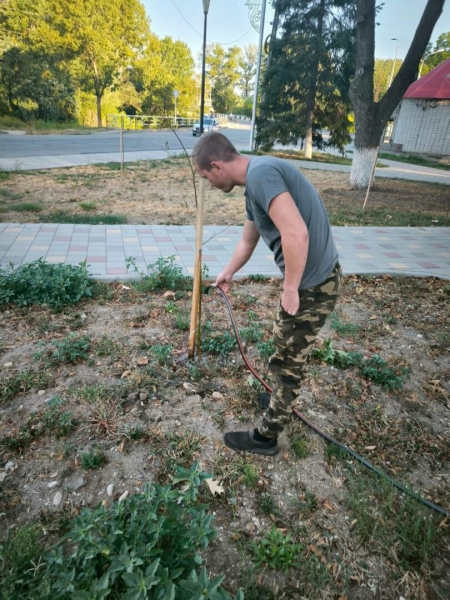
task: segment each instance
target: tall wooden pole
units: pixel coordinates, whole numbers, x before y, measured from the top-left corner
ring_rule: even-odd
[[[203,229],[204,202],[205,192],[205,180],[201,177],[199,187],[196,226],[196,247],[194,271],[193,291],[191,313],[189,340],[189,350],[188,355],[191,360],[194,356],[195,350],[196,335],[200,326],[201,289],[202,287],[202,251]]]

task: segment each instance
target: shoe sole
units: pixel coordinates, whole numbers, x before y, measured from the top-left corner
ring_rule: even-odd
[[[266,449],[261,448],[245,449],[237,448],[231,445],[225,440],[225,445],[231,449],[235,451],[242,452],[248,452],[253,454],[257,454],[267,456],[272,456],[276,455],[279,451],[279,447],[275,446],[274,448]]]

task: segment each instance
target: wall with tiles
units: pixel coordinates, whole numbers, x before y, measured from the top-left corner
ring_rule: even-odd
[[[403,99],[401,105],[400,112],[394,128],[393,144],[401,144],[403,152],[411,152],[441,155],[450,155],[450,100],[435,100]]]

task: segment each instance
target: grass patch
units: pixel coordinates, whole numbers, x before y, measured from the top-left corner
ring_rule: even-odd
[[[40,204],[36,203],[28,202],[23,203],[14,205],[9,205],[8,208],[9,211],[20,212],[40,212],[42,211],[42,207]]]
[[[11,190],[4,188],[0,188],[0,197],[5,198],[9,200],[19,200],[23,197],[21,195],[11,191]]]
[[[7,402],[13,400],[18,394],[28,392],[31,388],[36,388],[40,389],[47,386],[51,376],[44,370],[36,371],[29,369],[27,369],[10,376],[2,377],[0,380],[0,402]]]
[[[376,551],[382,552],[386,547],[397,564],[406,571],[416,568],[424,568],[430,561],[433,551],[435,552],[445,530],[439,528],[439,523],[441,519],[436,517],[416,500],[406,495],[400,495],[392,484],[382,478],[373,476],[365,472],[349,476],[348,487],[350,495],[349,506],[356,520],[355,524],[356,532],[363,543],[371,546],[371,552]]]
[[[379,153],[379,158],[405,163],[429,167],[442,170],[450,170],[450,165],[434,160],[427,159],[421,156],[393,154],[385,152]]]
[[[40,221],[46,223],[82,224],[96,225],[103,224],[107,225],[124,224],[128,222],[127,217],[122,215],[104,214],[91,215],[83,214],[70,214],[64,211],[56,211],[58,212],[51,213],[47,215],[43,215]]]
[[[80,208],[85,211],[91,211],[96,210],[97,206],[95,202],[81,202],[79,205]]]
[[[438,215],[432,213],[420,212],[404,212],[388,209],[371,208],[369,203],[369,207],[364,211],[360,208],[344,210],[328,211],[331,226],[378,226],[401,227],[445,227],[450,226],[450,216]]]

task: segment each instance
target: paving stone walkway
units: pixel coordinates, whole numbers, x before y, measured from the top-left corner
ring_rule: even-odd
[[[48,262],[76,265],[86,260],[90,274],[99,280],[124,280],[137,277],[133,267],[127,267],[127,259],[132,258],[139,272],[147,272],[147,267],[161,257],[174,256],[176,262],[187,276],[193,274],[195,253],[195,231],[193,226],[136,225],[110,225],[28,224],[0,223],[0,265],[4,266],[10,263],[21,265],[42,258]],[[345,274],[374,274],[389,273],[419,276],[433,276],[450,280],[450,228],[428,228],[332,227],[333,235],[339,250],[341,264]],[[227,263],[241,235],[242,227],[205,226],[203,233],[202,261],[208,268],[210,278],[214,278]],[[250,274],[261,274],[267,277],[279,277],[280,273],[274,262],[272,253],[261,240],[251,259],[236,276],[244,277]]]

